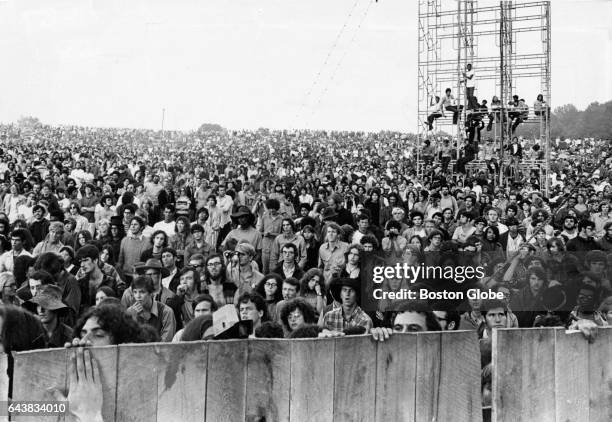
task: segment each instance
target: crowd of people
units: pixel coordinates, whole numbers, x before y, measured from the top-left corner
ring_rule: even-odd
[[[214,311],[231,304],[239,321],[250,321],[245,336],[273,338],[298,338],[371,333],[374,339],[383,340],[395,332],[475,329],[490,355],[491,330],[501,327],[561,326],[586,330],[612,323],[612,214],[610,209],[612,165],[608,140],[559,140],[553,144],[549,195],[533,173],[502,187],[487,168],[469,177],[449,169],[448,142],[441,144],[441,163],[416,176],[416,142],[407,134],[306,131],[251,131],[207,133],[160,132],[139,130],[40,126],[26,130],[10,125],[0,125],[0,275],[2,338],[6,352],[51,347],[149,342],[173,342],[220,338],[213,319]],[[461,287],[503,293],[504,300],[372,300],[372,268],[400,263],[410,266],[431,265],[483,267],[486,275]],[[415,288],[436,291],[458,284],[452,279],[409,280],[391,276],[380,285],[386,293]],[[520,139],[522,149],[534,144]]]

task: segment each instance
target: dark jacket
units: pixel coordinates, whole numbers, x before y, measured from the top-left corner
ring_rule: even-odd
[[[283,269],[283,263],[284,262],[280,261],[279,265],[272,271],[272,273],[280,275],[283,279],[289,278],[284,274]],[[301,280],[304,274],[304,271],[303,271],[298,267],[296,262],[294,271],[291,277],[298,279],[296,280]]]
[[[567,251],[582,251],[601,250],[600,246],[593,238],[585,239],[579,236],[577,236],[568,242],[566,246]]]
[[[125,290],[125,284],[118,285],[116,280],[104,274],[100,284],[94,287],[90,286],[90,278],[88,274],[77,280],[81,291],[81,305],[79,314],[81,314],[87,309],[92,306],[95,306],[95,297],[97,289],[102,286],[108,286],[115,292],[118,298],[121,298],[124,290]]]

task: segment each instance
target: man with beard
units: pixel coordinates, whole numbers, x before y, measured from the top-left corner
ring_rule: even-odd
[[[563,237],[566,244],[570,240],[575,238],[578,234],[576,226],[577,224],[577,218],[571,215],[567,215],[563,220],[562,232],[559,234]],[[606,224],[607,227],[612,226],[612,222]],[[611,247],[612,249],[612,244]],[[606,231],[607,234],[607,230]]]
[[[338,193],[333,193],[328,199],[328,205],[336,212],[337,216],[332,220],[341,226],[346,224],[354,226],[353,216],[350,211],[346,209],[343,205],[343,199],[342,195]]]
[[[568,242],[566,246],[567,251],[583,251],[600,250],[601,248],[598,243],[594,240],[593,236],[595,227],[595,223],[591,221],[587,220],[581,220],[578,225],[578,235],[573,239]]]
[[[49,220],[44,218],[47,212],[47,210],[42,204],[38,204],[33,207],[33,221],[27,226],[33,238],[34,244],[37,244],[45,239],[48,233],[50,224]]]
[[[227,281],[226,276],[226,270],[224,266],[222,256],[218,254],[212,254],[206,259],[205,268],[203,289],[207,290],[218,306],[222,306],[235,303],[238,297],[238,289],[235,284]]]
[[[549,217],[547,211],[543,209],[538,209],[533,213],[531,224],[528,224],[526,228],[526,235],[527,239],[531,239],[537,230],[541,228],[545,231],[547,240],[548,239],[554,236],[554,229],[548,222]]]

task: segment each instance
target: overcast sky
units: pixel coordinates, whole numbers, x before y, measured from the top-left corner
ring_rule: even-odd
[[[28,114],[50,123],[147,128],[160,128],[163,107],[166,111],[165,128],[193,129],[205,122],[218,123],[229,128],[326,128],[375,130],[386,129],[414,131],[416,126],[417,56],[417,1],[405,0],[254,0],[0,0],[0,122],[9,122]],[[612,0],[555,0],[552,5],[552,107],[571,102],[583,109],[591,102],[612,100]]]

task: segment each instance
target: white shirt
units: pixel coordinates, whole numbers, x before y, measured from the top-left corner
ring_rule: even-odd
[[[153,229],[156,230],[163,230],[168,236],[169,237],[174,236],[175,232],[175,228],[176,222],[172,221],[169,223],[163,222],[165,221],[161,221],[154,224]]]
[[[507,254],[510,255],[510,253],[515,252],[519,250],[521,244],[525,242],[525,240],[519,232],[514,240],[509,234],[508,237],[506,249]]]
[[[23,256],[27,256],[32,257],[32,255],[24,249],[18,254],[14,256],[12,250],[6,252],[0,255],[0,272],[4,272],[6,271],[13,272],[14,266],[14,257]]]
[[[471,88],[475,87],[475,80],[474,71],[473,69],[465,72],[466,76],[466,86],[467,88]],[[467,79],[470,78],[471,76],[471,79]]]

